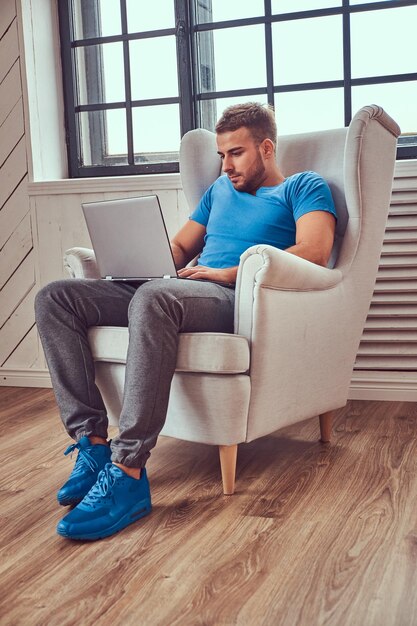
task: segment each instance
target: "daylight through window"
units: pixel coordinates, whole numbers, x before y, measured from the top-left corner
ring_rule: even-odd
[[[273,104],[280,134],[314,131],[348,125],[353,114],[363,105],[379,104],[398,122],[402,130],[398,148],[398,158],[417,158],[417,76],[414,47],[414,26],[417,22],[417,1],[299,0],[157,0],[63,0],[59,5],[68,151],[71,177],[172,172],[178,171],[178,149],[181,136],[191,128],[202,127],[212,130],[223,109],[230,104],[251,100]]]

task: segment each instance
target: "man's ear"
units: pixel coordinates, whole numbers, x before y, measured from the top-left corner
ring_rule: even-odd
[[[275,146],[272,140],[268,138],[267,138],[265,139],[264,139],[261,145],[264,157],[267,158],[275,158]]]

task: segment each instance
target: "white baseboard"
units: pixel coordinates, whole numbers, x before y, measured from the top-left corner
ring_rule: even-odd
[[[0,386],[32,387],[45,388],[51,388],[52,386],[50,376],[48,370],[13,369],[0,369]]]
[[[350,400],[400,401],[404,401],[417,402],[417,378],[407,378],[373,377],[372,372],[369,372],[368,376],[354,376],[351,383],[348,398]],[[52,388],[50,376],[48,370],[12,369],[0,369],[0,386],[39,387]]]
[[[393,372],[370,372],[354,372],[352,379],[348,396],[348,400],[364,400],[417,402],[417,377],[413,373]]]
[[[403,389],[383,389],[367,387],[356,388],[351,386],[348,397],[348,400],[360,400],[383,401],[415,402],[417,402],[417,390]]]

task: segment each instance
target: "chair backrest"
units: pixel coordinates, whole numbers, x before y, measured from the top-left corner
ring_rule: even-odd
[[[300,171],[312,170],[322,175],[329,184],[338,214],[338,222],[330,266],[336,265],[345,273],[349,270],[357,252],[359,237],[365,225],[368,234],[367,240],[371,247],[381,246],[385,223],[380,214],[387,214],[395,157],[396,139],[401,131],[398,126],[378,105],[364,107],[358,111],[347,128],[284,136],[278,139],[277,162],[286,177]],[[221,173],[221,163],[216,150],[215,134],[203,129],[190,131],[183,137],[180,150],[180,169],[184,192],[191,210],[195,208],[204,192]],[[363,215],[367,216],[365,224],[362,219]],[[375,231],[377,221],[380,229]]]
[[[191,212],[195,209],[203,194],[213,182],[217,179],[221,172],[221,161],[217,151],[215,134],[204,129],[197,129],[187,132],[182,138],[180,146],[179,156],[181,179],[184,192]]]
[[[298,172],[311,170],[321,175],[328,183],[331,190],[338,218],[335,236],[335,240],[329,265],[332,268],[336,263],[349,218],[348,210],[346,204],[344,184],[344,153],[348,128],[323,131],[284,136],[278,140],[277,159],[278,165],[285,176],[289,176]]]

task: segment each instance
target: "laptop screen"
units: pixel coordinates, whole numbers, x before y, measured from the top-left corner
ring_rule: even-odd
[[[145,280],[177,275],[168,236],[158,198],[155,194],[142,197],[100,201],[82,204],[84,214],[101,277],[116,280]]]

